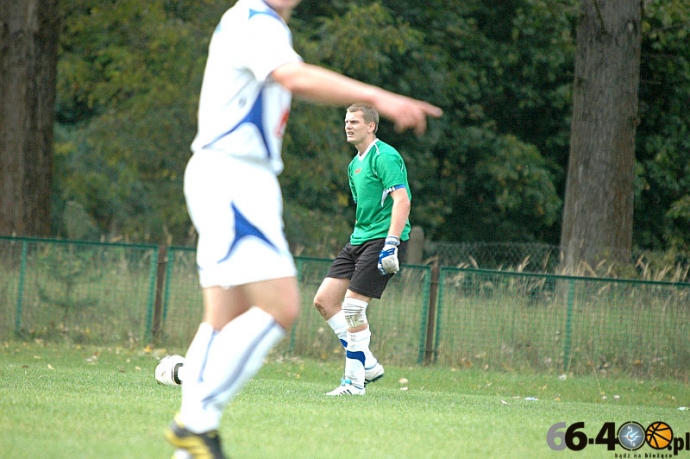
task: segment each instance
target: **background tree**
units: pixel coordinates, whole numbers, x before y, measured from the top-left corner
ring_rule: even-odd
[[[62,5],[63,26],[60,50],[57,109],[58,117],[56,160],[59,194],[54,205],[53,224],[59,234],[69,236],[64,218],[68,203],[75,202],[82,206],[102,235],[133,241],[144,241],[188,243],[187,236],[190,227],[182,193],[182,174],[190,154],[189,145],[195,133],[197,104],[207,45],[220,9],[209,2],[153,1],[122,0],[115,2],[96,0],[76,0]]]
[[[592,262],[606,251],[615,259],[629,262],[632,246],[634,196],[633,184],[635,153],[635,134],[638,123],[638,93],[640,58],[641,3],[636,0],[583,0],[577,31],[577,52],[575,67],[572,126],[561,245],[565,251],[565,268],[571,272],[580,261]]]
[[[512,19],[517,15],[524,19],[531,15],[532,5],[526,5],[487,19],[495,4],[479,5],[441,0],[422,5],[418,2],[401,0],[380,3],[351,2],[345,6],[336,4],[331,16],[296,23],[296,45],[308,61],[328,66],[352,76],[404,93],[428,99],[444,107],[446,116],[431,123],[428,134],[419,140],[410,134],[397,135],[384,121],[378,135],[399,149],[407,161],[413,193],[412,221],[424,227],[427,235],[433,239],[451,241],[535,240],[557,221],[560,202],[553,180],[558,166],[544,158],[538,149],[497,125],[492,115],[503,112],[518,101],[504,99],[501,95],[505,81],[515,78],[510,67],[529,66],[518,62],[522,43],[518,33],[512,35]],[[541,10],[529,29],[525,27],[526,36],[535,38],[535,47],[553,48],[553,44],[570,38],[556,27],[544,28],[539,37],[537,23],[544,26],[562,15],[560,10],[550,11],[538,5]],[[306,150],[314,151],[314,144],[294,148],[314,120],[295,113],[300,122],[290,124],[288,129],[302,129],[285,151],[286,158],[297,153],[301,162]],[[520,97],[537,95],[541,100],[532,104],[536,114],[543,105],[568,106],[561,101],[550,100],[552,95],[561,99],[569,94],[550,90],[540,93],[525,91]],[[337,177],[344,178],[343,168],[327,167],[329,173],[315,176],[336,180],[325,187],[347,193],[346,182],[337,183]],[[320,156],[333,152],[332,146],[315,151],[316,164],[307,170],[321,170],[334,162]],[[333,122],[338,143],[342,143],[342,115],[339,111],[337,117],[320,117],[319,126]],[[320,129],[311,133],[310,139],[328,137],[331,130]],[[559,58],[553,58],[547,75],[558,75]],[[310,199],[334,200],[332,192],[315,194]],[[301,197],[288,187],[285,201]],[[542,63],[537,63],[531,74],[541,75]],[[330,205],[324,205],[329,221],[334,221]],[[552,117],[534,120],[533,125],[546,124]],[[509,31],[496,36],[490,34],[504,26]],[[287,167],[284,176],[304,171]],[[305,5],[310,12],[311,2],[302,2],[297,18]],[[352,155],[351,149],[346,147],[346,163]],[[560,83],[569,84],[564,76]]]
[[[428,99],[444,108],[446,116],[432,121],[426,137],[395,133],[389,123],[383,121],[379,136],[397,147],[407,161],[414,198],[411,218],[434,241],[463,242],[537,242],[559,245],[571,132],[576,32],[580,0],[527,0],[459,2],[455,0],[349,0],[303,0],[291,23],[296,50],[307,60],[399,92]],[[59,52],[52,233],[59,236],[171,242],[185,246],[194,242],[182,195],[182,175],[196,127],[196,109],[208,42],[221,14],[233,3],[226,0],[74,0],[60,3],[61,31]],[[641,25],[642,53],[634,188],[635,204],[633,246],[639,248],[687,250],[690,244],[687,228],[690,211],[690,184],[688,166],[690,113],[684,105],[690,95],[690,0],[644,3]],[[343,110],[314,106],[295,99],[284,145],[285,172],[280,178],[284,188],[286,232],[297,254],[330,256],[350,231],[354,214],[344,171],[354,152],[343,138]]]
[[[640,115],[641,123],[637,131],[637,160],[635,190],[635,219],[633,241],[637,247],[686,253],[690,251],[690,155],[690,111],[688,107],[690,96],[690,0],[674,0],[670,2],[645,2],[640,80]]]
[[[50,206],[51,200],[53,135],[57,47],[59,26],[57,0],[14,0],[0,2],[0,230],[0,234],[14,234],[26,236],[48,236],[50,232]]]

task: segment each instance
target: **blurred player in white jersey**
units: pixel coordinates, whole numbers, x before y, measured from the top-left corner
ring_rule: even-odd
[[[184,190],[189,213],[198,233],[197,260],[204,305],[203,319],[187,351],[181,407],[165,435],[179,458],[224,458],[218,430],[224,408],[250,378],[258,372],[266,355],[284,336],[299,314],[300,300],[294,263],[283,232],[282,197],[277,178],[283,167],[281,156],[282,138],[289,113],[292,94],[314,101],[340,106],[362,101],[373,105],[400,130],[412,129],[418,134],[425,132],[427,116],[441,117],[441,109],[425,102],[395,94],[304,62],[294,50],[287,22],[300,0],[240,0],[222,16],[212,37],[200,96],[198,132],[192,144],[193,155],[186,168]]]

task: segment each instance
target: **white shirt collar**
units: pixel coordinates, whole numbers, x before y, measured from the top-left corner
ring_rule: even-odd
[[[374,145],[378,140],[376,137],[372,142],[367,148],[364,153],[360,154],[358,154],[358,156],[360,159],[360,160],[364,158],[372,148]]]

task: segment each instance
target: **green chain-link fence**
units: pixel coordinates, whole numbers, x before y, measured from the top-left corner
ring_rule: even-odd
[[[14,334],[30,338],[69,340],[73,342],[116,343],[138,342],[149,336],[154,308],[156,270],[158,259],[158,247],[149,245],[105,244],[61,241],[26,238],[22,239],[2,237],[0,243],[0,338],[5,339]]]
[[[401,365],[431,363],[450,366],[545,372],[617,372],[641,376],[690,376],[690,284],[565,276],[507,271],[407,265],[392,280],[382,299],[373,301],[368,311],[373,334],[372,348],[382,361]],[[0,339],[7,340],[15,336],[26,339],[58,340],[101,345],[141,345],[152,343],[175,352],[184,352],[200,321],[202,306],[193,248],[148,245],[95,243],[26,238],[0,237]],[[297,323],[275,352],[320,359],[341,359],[343,354],[337,338],[310,303],[332,260],[296,257],[303,307]]]
[[[472,366],[522,370],[585,373],[593,371],[604,372],[620,372],[640,376],[686,376],[690,369],[690,284],[646,281],[575,277],[481,270],[442,268],[440,278],[437,327],[435,331],[434,357],[437,363],[468,368]]]

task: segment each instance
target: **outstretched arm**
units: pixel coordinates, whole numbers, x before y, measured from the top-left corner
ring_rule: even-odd
[[[272,77],[279,83],[294,94],[314,101],[331,105],[346,106],[355,102],[364,102],[373,105],[379,112],[383,116],[394,122],[397,130],[413,129],[418,136],[426,131],[426,116],[439,117],[443,114],[441,109],[427,102],[400,95],[359,81],[321,67],[301,62],[295,62],[282,65],[272,72]]]

